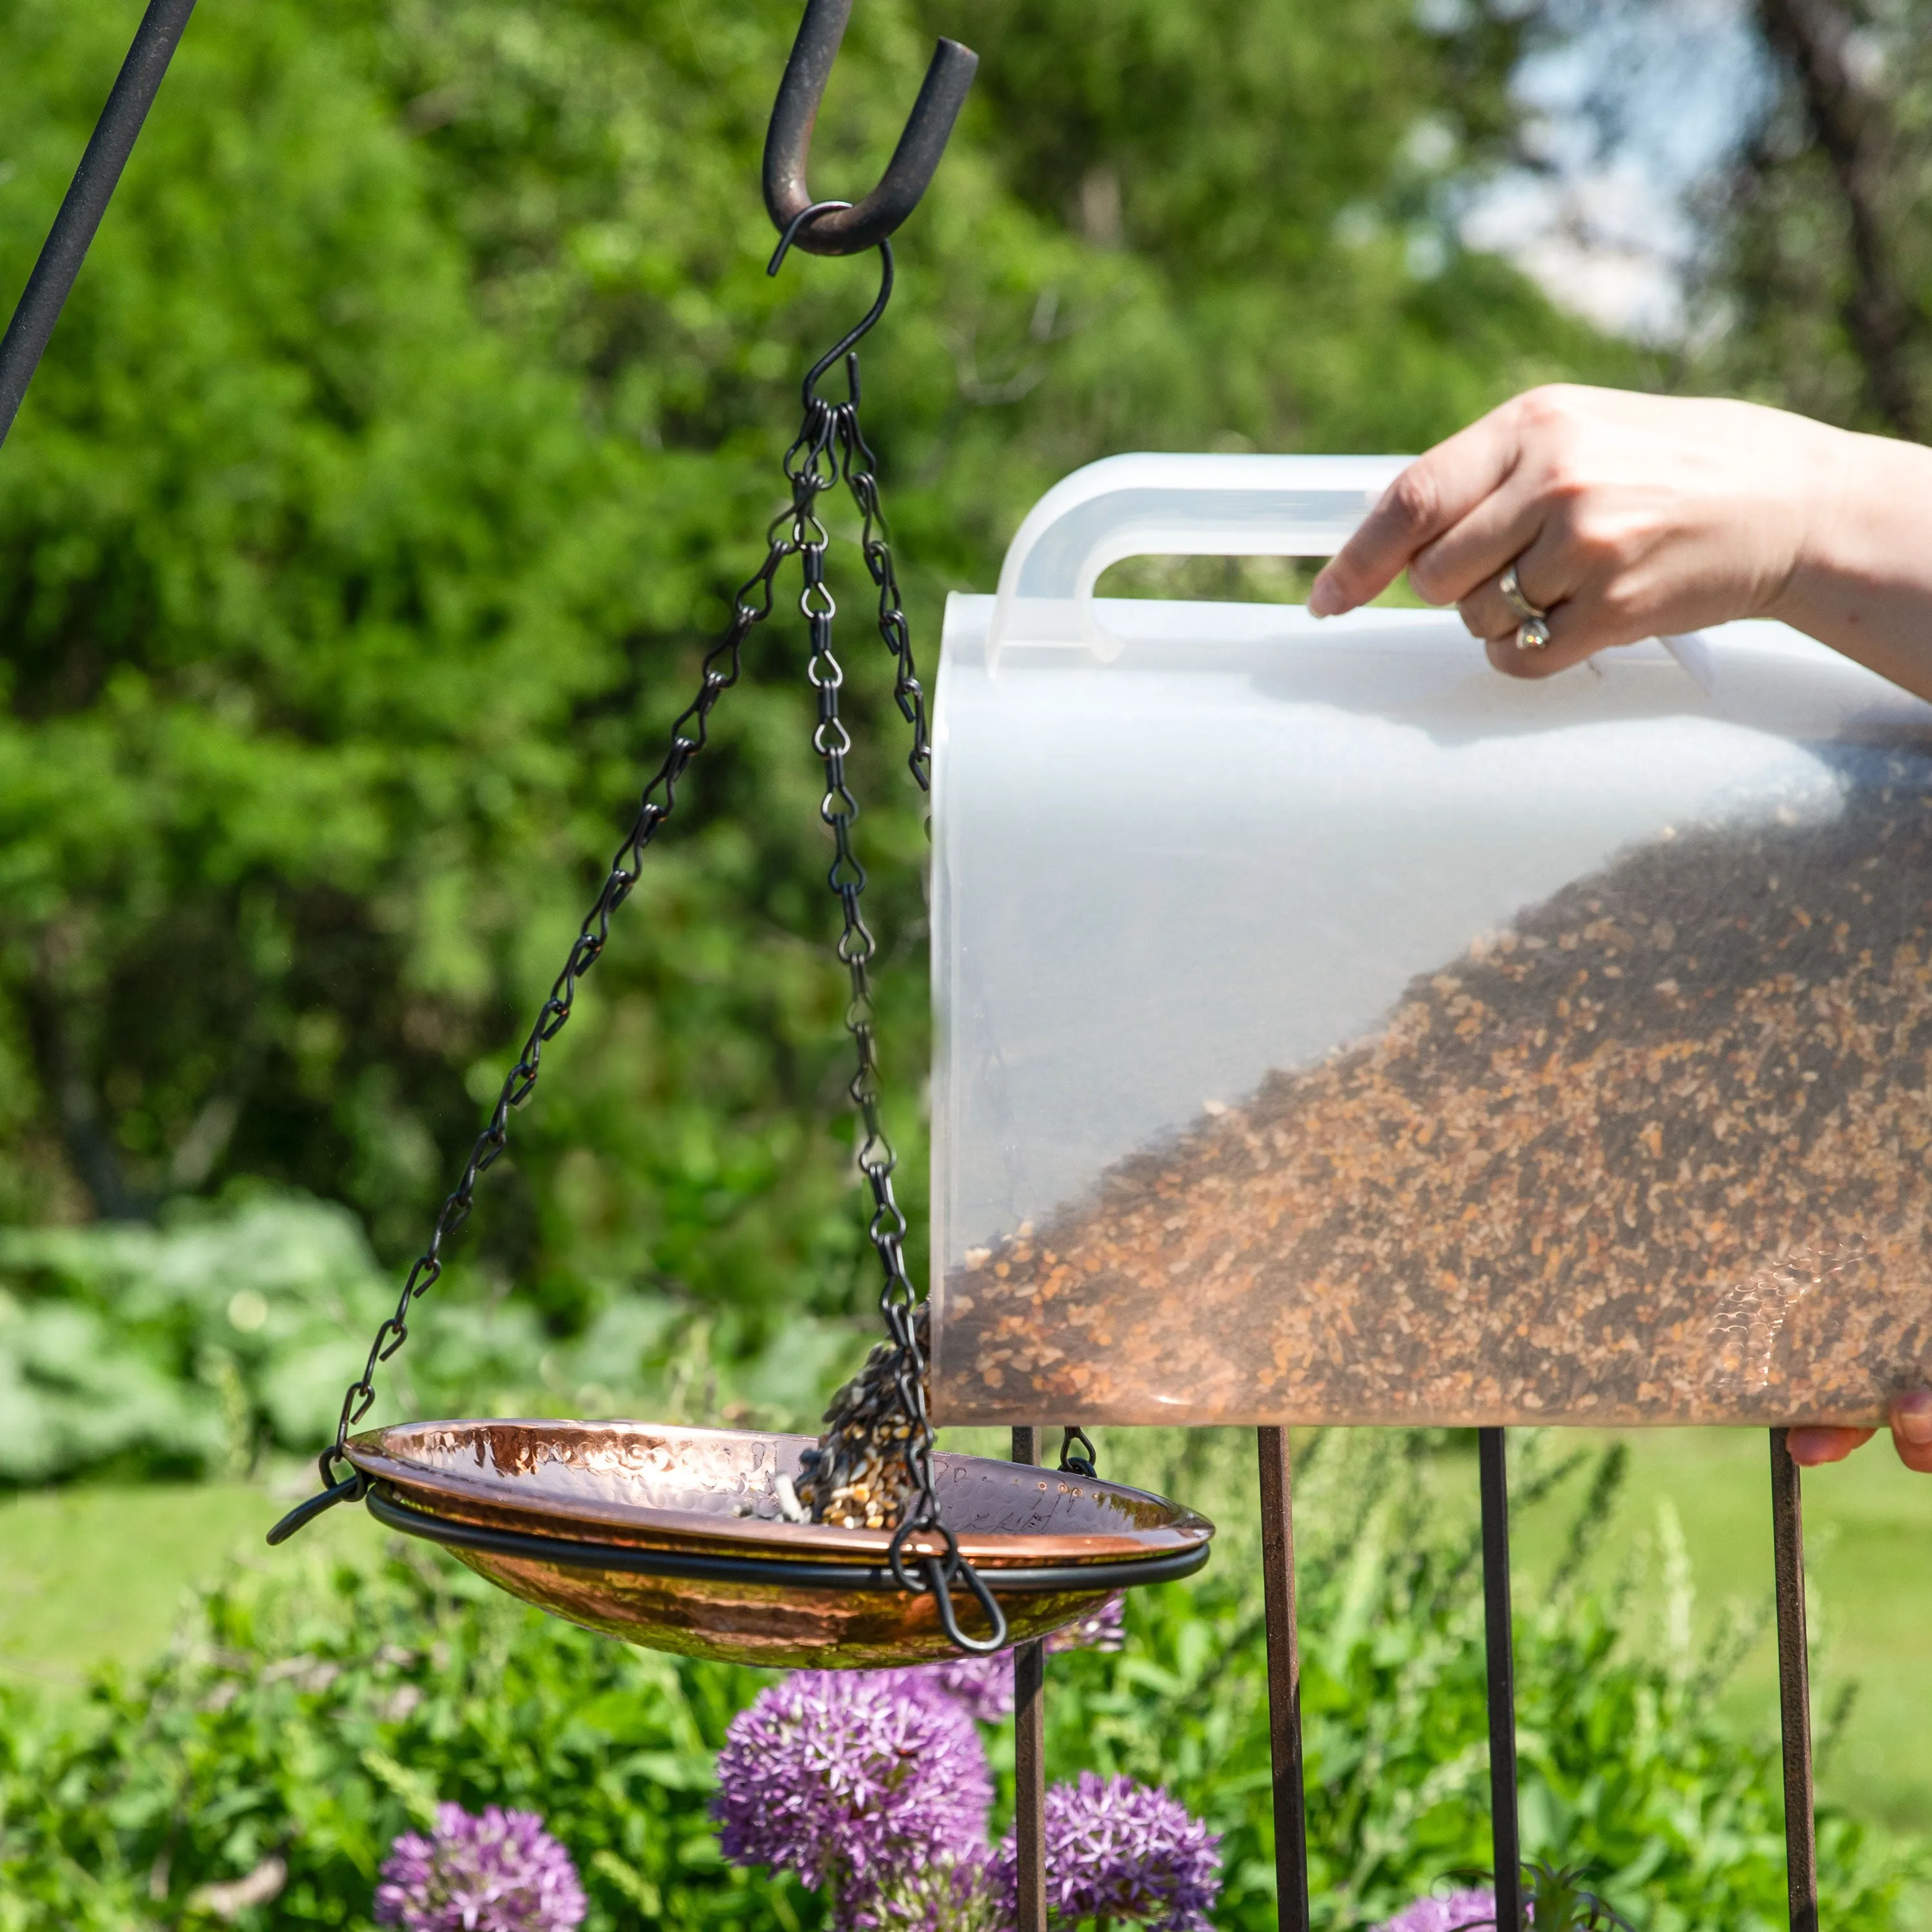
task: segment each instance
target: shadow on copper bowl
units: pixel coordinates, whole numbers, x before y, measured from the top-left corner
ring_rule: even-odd
[[[349,1457],[369,1481],[368,1507],[388,1526],[437,1542],[502,1588],[562,1618],[644,1646],[711,1658],[776,1666],[876,1667],[954,1655],[930,1595],[901,1590],[886,1566],[888,1534],[786,1521],[778,1478],[795,1478],[810,1436],[613,1423],[478,1420],[403,1424],[352,1438]],[[1088,1616],[1120,1588],[1188,1575],[1206,1562],[1214,1526],[1200,1516],[1146,1492],[1024,1464],[941,1453],[934,1460],[944,1517],[1001,1605],[1016,1642],[1039,1636]],[[990,1626],[963,1589],[954,1602],[967,1634],[984,1637]]]

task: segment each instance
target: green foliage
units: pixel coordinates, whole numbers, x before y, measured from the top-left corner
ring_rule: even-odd
[[[1927,217],[1932,210],[1932,8],[1924,0],[1798,7],[1783,0],[1760,0],[1750,13],[1762,42],[1766,98],[1747,132],[1738,163],[1708,197],[1706,304],[1720,322],[1695,359],[1706,376],[1843,426],[1922,440],[1932,434],[1932,255]]]
[[[212,1594],[173,1654],[138,1685],[104,1678],[79,1716],[50,1719],[17,1693],[0,1693],[0,1932],[87,1932],[180,1923],[191,1894],[284,1861],[286,1888],[238,1922],[292,1927],[364,1924],[376,1868],[392,1838],[441,1798],[537,1809],[576,1858],[593,1900],[591,1932],[641,1924],[800,1932],[818,1908],[796,1888],[722,1868],[704,1810],[722,1727],[764,1674],[638,1652],[523,1608],[424,1549],[399,1546],[378,1574],[317,1566],[236,1580]],[[1301,1460],[1297,1504],[1310,1816],[1316,1923],[1331,1932],[1375,1923],[1454,1871],[1489,1858],[1481,1616],[1474,1525],[1443,1498],[1441,1459],[1398,1432],[1330,1432]],[[1715,1701],[1739,1648],[1735,1629],[1701,1653],[1690,1644],[1688,1574],[1670,1539],[1608,1594],[1583,1580],[1620,1474],[1612,1456],[1574,1526],[1563,1575],[1538,1604],[1520,1606],[1518,1652],[1526,1850],[1554,1867],[1570,1867],[1642,1932],[1771,1932],[1784,1922],[1783,1846],[1776,1748],[1724,1722]],[[1244,1436],[1195,1433],[1162,1471],[1162,1446],[1137,1438],[1138,1471],[1213,1506],[1224,1524],[1215,1562],[1202,1579],[1134,1597],[1124,1653],[1055,1655],[1048,1702],[1052,1775],[1092,1768],[1163,1784],[1224,1835],[1223,1932],[1270,1932],[1276,1922],[1260,1576]],[[1918,1846],[1881,1853],[1858,1826],[1828,1807],[1820,1814],[1820,1874],[1828,1922],[1848,1932],[1887,1932],[1901,1880],[1925,1862]],[[1559,1473],[1532,1438],[1517,1460],[1517,1502],[1529,1508]],[[1010,1727],[992,1744],[994,1765],[1010,1764]]]
[[[332,1437],[344,1387],[362,1366],[377,1323],[394,1309],[398,1288],[378,1266],[358,1222],[340,1207],[255,1190],[218,1208],[178,1202],[158,1228],[124,1222],[34,1231],[0,1229],[0,1485],[44,1482],[82,1474],[121,1477],[245,1475],[272,1450],[313,1454]],[[605,1414],[641,1399],[655,1414],[788,1426],[806,1421],[857,1345],[848,1324],[799,1318],[786,1344],[730,1370],[737,1350],[712,1313],[661,1293],[608,1298],[573,1340],[553,1341],[529,1304],[506,1299],[442,1307],[388,1366],[375,1419],[458,1412]]]
[[[412,1252],[553,973],[770,514],[800,367],[867,298],[873,266],[797,258],[768,280],[758,148],[796,10],[790,0],[438,0],[267,1],[196,16],[0,467],[0,1220],[139,1216],[248,1175],[349,1203],[390,1266]],[[1017,515],[1065,469],[1124,446],[1415,446],[1536,376],[1643,373],[1495,262],[1457,253],[1430,212],[1462,160],[1483,152],[1512,41],[1493,25],[1431,38],[1398,6],[1138,8],[1105,30],[1132,42],[1135,93],[1121,98],[1087,8],[1058,0],[976,19],[987,76],[926,206],[904,236],[901,296],[868,362],[868,394],[926,666],[944,590],[988,582]],[[844,1051],[798,638],[781,615],[716,716],[714,735],[485,1196],[439,1304],[515,1298],[561,1343],[635,1290],[686,1295],[730,1313],[721,1349],[752,1356],[790,1310],[844,1313],[867,1274],[840,1094]],[[921,806],[905,781],[884,651],[868,641],[847,554],[848,653],[893,1124],[910,1193],[923,1164]],[[128,27],[110,0],[24,0],[1,14],[0,286],[23,278]],[[868,0],[838,67],[812,160],[822,192],[870,179],[896,139],[928,47],[908,0]],[[1066,186],[1088,145],[1118,177],[1120,236],[1096,236]]]
[[[410,1552],[372,1576],[344,1567],[272,1588],[242,1582],[214,1593],[179,1650],[139,1687],[103,1679],[80,1719],[43,1728],[16,1702],[0,1707],[0,1925],[7,1932],[106,1932],[214,1920],[193,1902],[198,1888],[230,1882],[279,1857],[287,1875],[278,1897],[241,1918],[243,1926],[367,1927],[377,1868],[398,1832],[430,1823],[438,1799],[537,1809],[572,1852],[593,1903],[592,1930],[645,1922],[686,1932],[770,1926],[793,1932],[817,1916],[806,1897],[724,1866],[706,1810],[724,1724],[754,1688],[752,1675],[634,1651],[527,1611],[434,1556]]]

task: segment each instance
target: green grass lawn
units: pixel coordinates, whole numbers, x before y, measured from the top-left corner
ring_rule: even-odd
[[[1863,1815],[1904,1829],[1932,1828],[1932,1479],[1906,1472],[1882,1439],[1842,1464],[1804,1474],[1805,1524],[1814,1640],[1822,1640],[1814,1666],[1814,1694],[1821,1712],[1847,1680],[1857,1683],[1858,1697],[1834,1750],[1819,1769],[1820,1790]],[[1632,1459],[1628,1500],[1610,1539],[1607,1560],[1654,1526],[1661,1504],[1675,1510],[1695,1569],[1700,1618],[1708,1627],[1728,1598],[1768,1604],[1772,1581],[1768,1442],[1761,1431],[1670,1430],[1628,1432]],[[1564,1513],[1556,1501],[1525,1516],[1516,1536],[1518,1600],[1550,1564]],[[1742,1669],[1731,1702],[1738,1714],[1775,1726],[1776,1666],[1769,1629]]]
[[[56,1694],[81,1688],[90,1670],[106,1663],[136,1669],[160,1652],[180,1620],[192,1589],[235,1561],[264,1568],[278,1560],[262,1541],[265,1530],[290,1504],[261,1485],[236,1483],[195,1485],[80,1486],[0,1498],[0,1672],[37,1683]],[[374,1552],[380,1529],[362,1510],[338,1509],[304,1534],[351,1554]]]
[[[279,1560],[261,1541],[264,1528],[287,1504],[258,1485],[214,1484],[197,1486],[82,1486],[0,1501],[0,1669],[59,1691],[78,1688],[91,1666],[109,1660],[135,1667],[164,1646],[192,1586],[233,1560],[266,1568]],[[1880,1441],[1842,1466],[1805,1476],[1806,1525],[1815,1611],[1825,1646],[1819,1672],[1821,1706],[1838,1684],[1856,1679],[1860,1694],[1836,1749],[1820,1769],[1820,1789],[1864,1816],[1898,1828],[1932,1829],[1932,1480],[1907,1474]],[[1629,1433],[1632,1470],[1624,1502],[1602,1560],[1612,1566],[1635,1538],[1654,1532],[1662,1505],[1675,1510],[1694,1563],[1701,1619],[1714,1619],[1728,1598],[1768,1602],[1772,1585],[1767,1444],[1761,1431],[1661,1430]],[[1519,1604],[1546,1574],[1570,1513],[1560,1492],[1515,1524],[1516,1579]],[[1776,1722],[1774,1656],[1768,1634],[1746,1664],[1732,1695],[1738,1716],[1770,1729]],[[374,1553],[380,1532],[361,1510],[341,1509],[304,1533],[353,1558]],[[1474,1456],[1450,1452],[1443,1460],[1445,1494],[1476,1497]],[[956,1445],[997,1454],[999,1438],[986,1431]],[[1932,1899],[1916,1901],[1913,1922],[1932,1926]]]

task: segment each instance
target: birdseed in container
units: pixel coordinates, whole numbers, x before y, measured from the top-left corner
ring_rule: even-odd
[[[1891,1394],[1932,1376],[1932,759],[1873,752],[1828,814],[1767,812],[1643,842],[1414,980],[1372,1033],[1312,1065],[1284,1068],[1097,1176],[1087,1193],[968,1253],[944,1280],[934,1376],[944,1421],[1338,1421],[1428,1424],[1877,1421]]]

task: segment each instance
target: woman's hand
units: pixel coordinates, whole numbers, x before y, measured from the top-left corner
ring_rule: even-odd
[[[1794,416],[1740,402],[1668,398],[1558,385],[1529,391],[1410,464],[1314,583],[1308,607],[1316,616],[1337,615],[1372,600],[1406,568],[1414,589],[1431,603],[1454,604],[1498,670],[1520,677],[1546,676],[1605,648],[1750,616],[1782,619],[1924,698],[1932,698],[1932,449],[1835,430]],[[1890,1424],[1897,1451],[1908,1468],[1932,1474],[1932,1391],[1894,1400]],[[1812,1426],[1790,1430],[1789,1452],[1806,1466],[1840,1460],[1876,1431]],[[1546,612],[1547,644],[1526,650],[1518,640],[1523,616],[1505,598],[1499,580],[1512,564],[1522,597]]]
[[[1895,1398],[1891,1407],[1891,1431],[1898,1455],[1908,1469],[1932,1474],[1932,1392],[1918,1391]],[[1840,1460],[1876,1434],[1875,1430],[1822,1426],[1791,1428],[1786,1436],[1786,1447],[1794,1461],[1803,1466],[1815,1466]]]
[[[1556,386],[1532,391],[1504,405],[1411,464],[1315,582],[1308,607],[1317,616],[1337,614],[1370,601],[1406,568],[1418,593],[1432,603],[1456,605],[1498,669],[1517,676],[1546,676],[1604,648],[1746,616],[1780,617],[1922,694],[1932,697],[1932,450],[1847,433],[1758,405]],[[1520,614],[1504,597],[1499,579],[1513,562],[1523,598],[1547,611],[1548,644],[1539,650],[1519,646]]]

